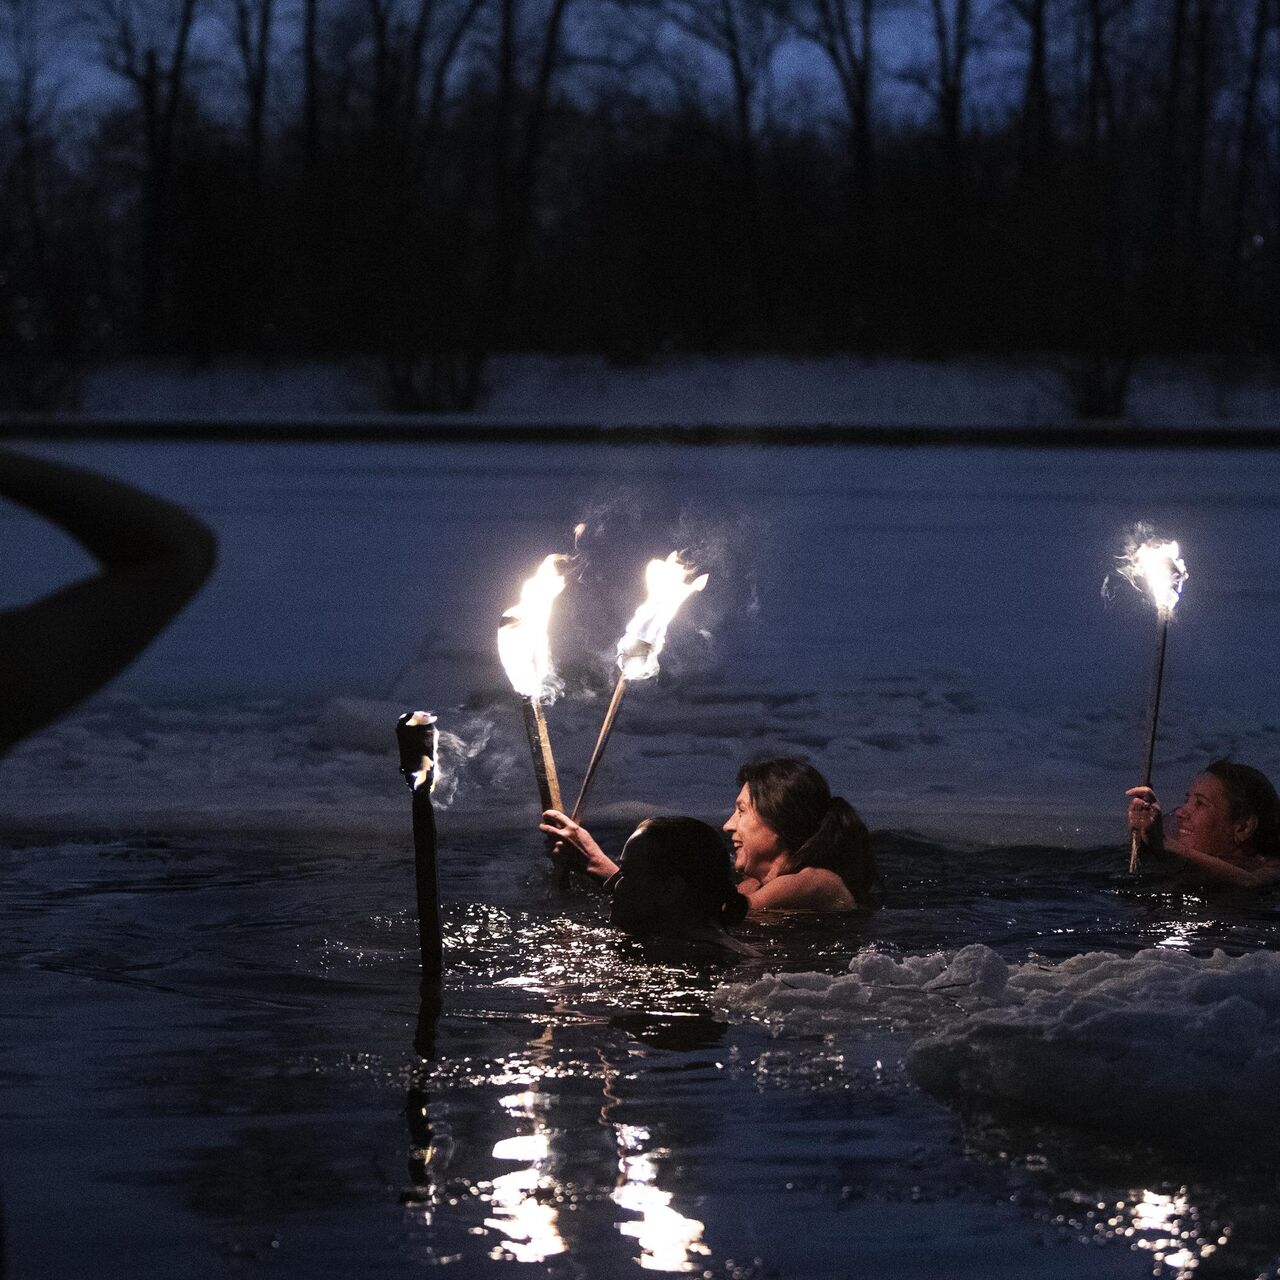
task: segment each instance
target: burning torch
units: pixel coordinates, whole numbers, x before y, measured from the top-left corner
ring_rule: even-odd
[[[438,984],[443,970],[442,923],[439,896],[436,825],[431,800],[439,769],[439,733],[436,718],[431,712],[416,711],[400,716],[396,728],[401,772],[412,792],[412,819],[415,859],[415,875],[422,972],[426,984]]]
[[[588,793],[600,763],[629,682],[651,679],[659,670],[658,657],[664,646],[668,626],[687,597],[706,588],[708,574],[693,577],[694,571],[680,560],[678,552],[673,552],[665,559],[651,559],[646,569],[646,597],[632,618],[617,646],[619,675],[571,816],[576,822],[582,813]]]
[[[552,604],[565,586],[560,567],[566,557],[551,554],[543,560],[535,575],[523,584],[518,603],[503,614],[497,633],[499,655],[510,682],[520,698],[542,810],[562,809],[562,798],[542,702],[548,684],[553,675],[548,634]]]
[[[1153,679],[1149,705],[1148,730],[1143,786],[1150,787],[1151,783],[1169,623],[1188,575],[1177,541],[1160,541],[1149,538],[1140,542],[1135,537],[1124,555],[1117,558],[1118,573],[1153,601],[1157,612],[1157,644]],[[1139,842],[1136,831],[1131,838],[1129,870],[1133,874],[1137,870]]]

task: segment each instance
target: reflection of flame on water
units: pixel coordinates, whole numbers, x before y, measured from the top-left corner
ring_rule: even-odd
[[[1154,946],[1161,949],[1189,951],[1197,938],[1204,930],[1203,923],[1180,921],[1169,921],[1163,926],[1169,930],[1166,935],[1155,942]]]
[[[502,1098],[501,1105],[513,1116],[532,1123],[534,1132],[506,1138],[496,1143],[492,1152],[495,1159],[527,1163],[527,1167],[500,1175],[493,1180],[492,1201],[494,1216],[485,1220],[485,1226],[501,1231],[506,1238],[493,1256],[496,1261],[507,1255],[520,1262],[537,1262],[565,1252],[566,1244],[558,1230],[558,1210],[538,1197],[551,1154],[549,1136],[536,1108],[537,1093],[528,1091]]]
[[[1148,595],[1163,618],[1171,616],[1188,575],[1177,541],[1162,541],[1149,536],[1151,531],[1140,525],[1130,539],[1125,554],[1117,558],[1117,572],[1139,591]]]
[[[680,560],[678,552],[673,552],[664,560],[654,559],[649,562],[645,573],[647,595],[629,623],[618,645],[618,664],[622,674],[628,680],[642,680],[654,676],[659,668],[658,657],[664,646],[667,628],[682,604],[692,593],[702,591],[707,584],[708,574],[693,577],[694,571]]]
[[[1206,1220],[1182,1187],[1173,1195],[1146,1189],[1132,1189],[1125,1198],[1113,1202],[1097,1201],[1086,1210],[1059,1214],[1055,1220],[1061,1226],[1090,1232],[1100,1241],[1128,1242],[1129,1248],[1149,1253],[1155,1265],[1150,1274],[1175,1280],[1193,1280],[1201,1264],[1230,1243],[1231,1227],[1224,1225],[1219,1227]],[[1092,1197],[1086,1192],[1070,1192],[1068,1198],[1082,1207]],[[1087,1242],[1089,1235],[1081,1235],[1082,1242]]]
[[[1187,1277],[1193,1274],[1202,1260],[1216,1252],[1218,1247],[1227,1243],[1225,1235],[1215,1240],[1204,1240],[1198,1212],[1184,1194],[1168,1195],[1143,1189],[1141,1200],[1134,1203],[1131,1212],[1135,1248],[1152,1252],[1158,1268],[1167,1268],[1180,1277]],[[1152,1233],[1149,1238],[1139,1238],[1137,1233]]]
[[[519,602],[504,613],[498,629],[498,650],[504,669],[515,691],[525,697],[543,698],[554,675],[550,654],[548,633],[552,606],[555,599],[564,589],[565,581],[561,567],[567,557],[550,554],[543,560],[536,573],[521,586]]]
[[[650,1136],[648,1131],[636,1126],[617,1124],[615,1128],[619,1150],[619,1182],[610,1196],[619,1207],[640,1215],[639,1221],[622,1223],[619,1228],[622,1234],[634,1237],[641,1248],[640,1265],[646,1269],[670,1272],[687,1272],[698,1268],[693,1256],[707,1256],[711,1252],[702,1241],[703,1223],[683,1216],[671,1207],[672,1195],[656,1186],[657,1169],[652,1155],[643,1149]]]

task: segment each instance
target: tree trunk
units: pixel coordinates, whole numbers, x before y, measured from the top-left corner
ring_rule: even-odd
[[[261,187],[265,132],[265,121],[271,65],[270,46],[275,0],[235,0],[235,39],[244,79],[245,99],[245,132],[251,188],[257,193]]]
[[[317,8],[318,0],[304,0],[303,21],[303,120],[304,152],[308,165],[314,165],[318,155],[318,64],[317,43],[318,39]]]
[[[1025,10],[1020,10],[1028,25],[1028,66],[1024,86],[1022,114],[1023,177],[1040,176],[1049,164],[1054,141],[1054,131],[1047,77],[1047,27],[1046,18],[1047,0],[1029,0]]]
[[[1227,332],[1238,335],[1242,328],[1242,317],[1239,313],[1246,213],[1251,183],[1251,163],[1258,101],[1266,41],[1270,0],[1256,0],[1252,35],[1242,102],[1236,177],[1227,247],[1226,292],[1223,308],[1223,319]]]
[[[760,177],[760,156],[752,121],[756,82],[748,67],[738,15],[734,9],[734,0],[719,0],[720,20],[733,90],[733,112],[737,145],[740,197],[745,233],[745,266],[756,296],[760,326],[769,339],[776,333],[778,306],[778,285],[773,265],[778,258],[770,239],[769,221],[764,211]]]

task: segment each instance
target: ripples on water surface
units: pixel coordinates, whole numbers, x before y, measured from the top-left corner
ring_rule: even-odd
[[[599,897],[556,889],[531,843],[472,839],[444,830],[449,972],[440,1018],[419,1004],[408,841],[190,838],[69,841],[34,835],[5,855],[0,953],[15,981],[4,988],[5,1189],[13,1275],[225,1275],[269,1265],[275,1275],[399,1276],[444,1263],[469,1276],[528,1266],[551,1275],[615,1275],[635,1267],[717,1276],[1103,1276],[1273,1274],[1280,1247],[1279,1200],[1267,1149],[1256,1164],[1122,1143],[1107,1124],[1117,1096],[1065,1126],[949,1108],[919,1091],[905,1068],[909,1035],[894,1024],[780,1031],[711,1012],[715,988],[775,972],[842,972],[861,949],[908,955],[984,941],[1011,962],[1161,946],[1202,953],[1276,948],[1280,919],[1269,906],[1213,904],[1120,873],[1122,854],[1033,848],[973,853],[880,836],[887,903],[876,913],[837,923],[794,918],[745,930],[763,957],[734,967],[621,941],[605,926]]]

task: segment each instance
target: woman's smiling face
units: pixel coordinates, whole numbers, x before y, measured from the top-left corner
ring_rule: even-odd
[[[778,835],[759,815],[751,798],[748,786],[744,784],[737,796],[733,810],[723,827],[730,835],[733,846],[735,870],[741,875],[762,881],[785,851]]]
[[[1178,842],[1181,849],[1226,859],[1237,852],[1249,839],[1250,823],[1232,820],[1230,801],[1224,783],[1213,774],[1203,773],[1193,781],[1182,804],[1174,810]]]

